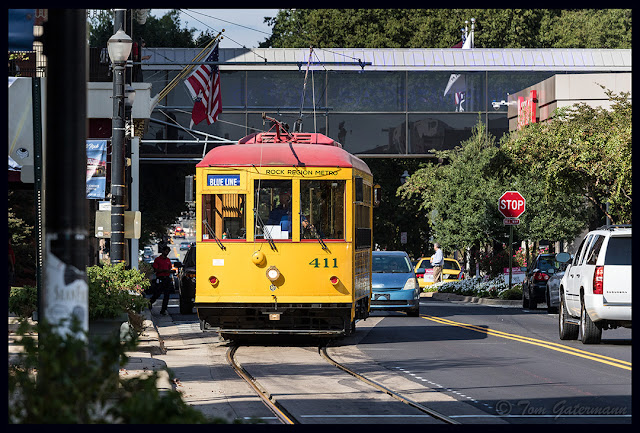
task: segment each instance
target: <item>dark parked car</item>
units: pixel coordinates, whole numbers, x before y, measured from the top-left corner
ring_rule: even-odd
[[[547,306],[547,311],[550,313],[554,313],[558,311],[560,297],[559,290],[560,283],[563,277],[568,264],[567,262],[572,259],[569,253],[564,252],[556,254],[556,261],[559,262],[559,268],[554,270],[554,271],[547,282],[547,286],[545,298]]]
[[[195,299],[196,277],[196,248],[194,244],[188,250],[184,258],[183,265],[180,269],[178,274],[179,286],[179,308],[181,314],[191,314],[193,311]]]
[[[560,263],[556,261],[556,254],[551,253],[549,254],[539,254],[532,266],[528,268],[527,274],[522,286],[523,296],[523,308],[536,309],[538,303],[546,302],[547,283],[553,273],[560,268]]]

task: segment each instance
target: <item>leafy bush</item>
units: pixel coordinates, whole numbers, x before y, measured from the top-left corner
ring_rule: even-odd
[[[210,419],[182,400],[182,395],[176,390],[159,391],[156,386],[158,372],[154,371],[143,377],[120,378],[114,383],[113,370],[107,366],[118,364],[122,367],[127,363],[126,351],[135,350],[137,339],[122,343],[115,339],[98,340],[90,343],[91,362],[87,357],[87,343],[76,336],[81,332],[81,326],[77,320],[72,321],[70,328],[72,332],[63,337],[55,331],[56,327],[48,324],[43,320],[34,326],[23,320],[16,333],[22,338],[16,339],[25,349],[17,355],[17,362],[9,365],[8,385],[9,399],[8,409],[9,423],[45,423],[49,424],[70,423],[225,423],[221,418]],[[36,332],[38,338],[32,338]]]
[[[507,249],[504,249],[498,252],[489,252],[480,254],[478,261],[480,265],[480,269],[492,277],[499,277],[504,273],[504,268],[508,268],[509,264],[509,254]],[[517,267],[516,260],[512,260],[512,265]]]
[[[150,285],[150,280],[137,270],[133,269],[125,270],[123,262],[115,265],[107,264],[100,266],[94,266],[87,268],[87,276],[89,287],[89,319],[102,318],[114,318],[126,312],[140,313],[148,303],[143,293]]]
[[[12,287],[10,291],[8,308],[10,312],[16,313],[19,317],[28,318],[32,316],[33,312],[37,310],[38,296],[36,287],[28,286],[22,287]]]
[[[89,307],[89,319],[108,318],[115,318],[125,313],[140,313],[146,306],[148,302],[144,295],[144,291],[150,287],[150,280],[142,273],[134,269],[125,270],[123,262],[116,265],[106,264],[102,266],[94,266],[87,268]],[[37,289],[29,286],[12,288],[9,297],[9,310],[21,317],[31,317],[32,313],[37,310]]]
[[[510,290],[507,282],[505,282],[503,276],[499,276],[488,281],[483,277],[475,277],[453,282],[439,283],[429,286],[442,293],[451,293],[466,296],[489,298],[507,299],[512,300],[522,298],[522,291],[521,284],[513,284]]]

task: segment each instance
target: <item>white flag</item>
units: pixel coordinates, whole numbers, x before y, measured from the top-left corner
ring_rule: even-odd
[[[466,89],[466,82],[465,78],[463,74],[451,74],[449,81],[444,91],[443,97],[444,95],[445,97],[455,84],[456,86],[452,92],[464,92]],[[472,35],[470,35],[465,38],[462,49],[468,49],[472,48]]]
[[[464,91],[466,90],[466,79],[464,74],[451,74],[449,81],[445,89],[443,97],[444,95],[445,97],[450,90],[454,93]]]

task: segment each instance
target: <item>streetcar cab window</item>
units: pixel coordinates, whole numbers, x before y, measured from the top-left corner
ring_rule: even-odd
[[[202,240],[227,239],[246,239],[246,194],[202,194]]]
[[[344,209],[346,181],[342,180],[300,180],[300,196],[301,216],[300,235],[301,239],[316,239],[318,235],[323,239],[344,239],[344,226],[345,216]]]
[[[362,178],[358,177],[355,177],[355,219],[355,237],[356,249],[363,248],[371,248],[372,244],[371,211],[372,201],[372,186],[364,183]]]
[[[269,180],[259,179],[254,182],[256,207],[255,218],[255,227],[254,231],[256,239],[264,239],[266,232],[273,240],[284,239],[291,239],[291,225],[292,205],[291,201],[292,193],[292,182],[289,180]]]

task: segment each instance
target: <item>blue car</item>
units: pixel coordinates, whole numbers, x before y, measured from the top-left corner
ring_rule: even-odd
[[[410,316],[418,317],[419,311],[420,287],[407,253],[403,251],[372,251],[372,287],[371,310],[403,310]]]

